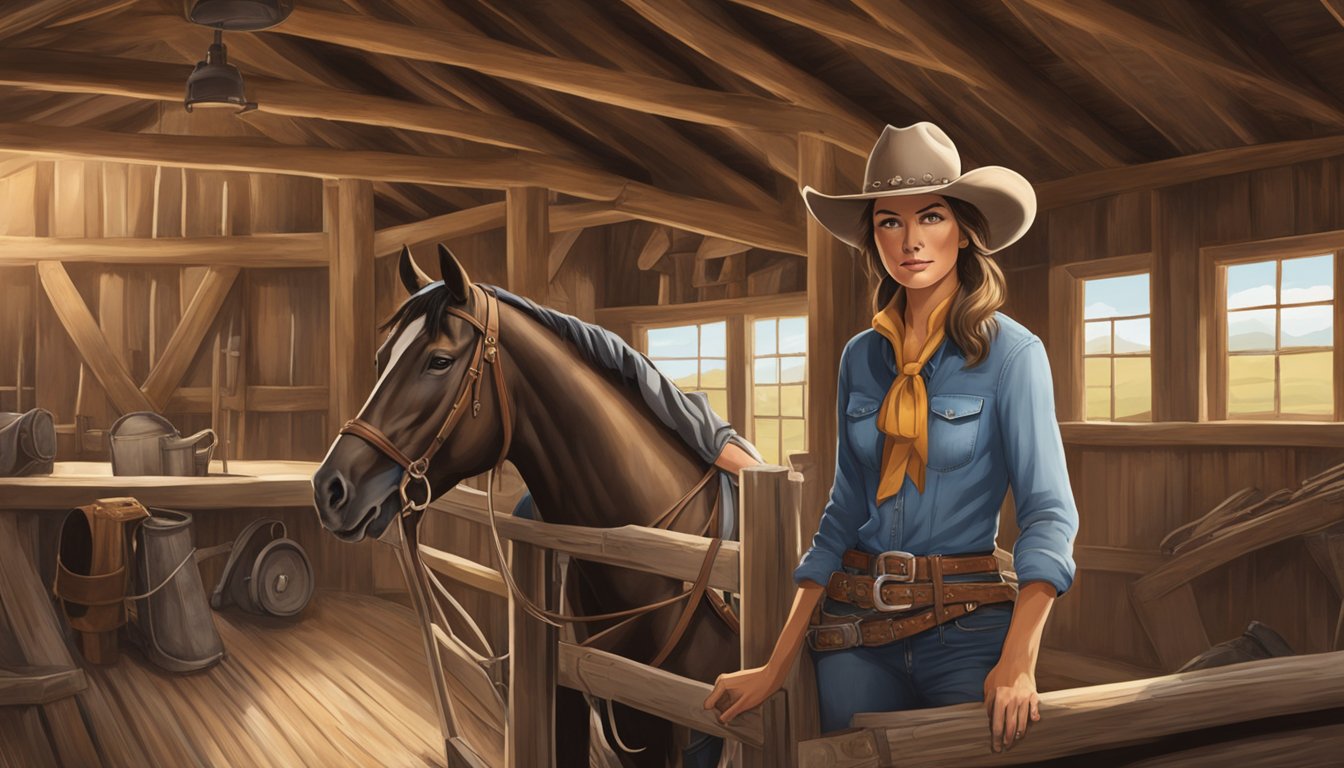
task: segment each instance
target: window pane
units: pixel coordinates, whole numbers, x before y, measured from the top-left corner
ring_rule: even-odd
[[[754,405],[754,414],[760,416],[777,416],[779,412],[779,386],[759,386],[755,388]]]
[[[779,446],[779,422],[775,419],[754,419],[754,437],[753,441],[766,463],[775,464],[780,463]]]
[[[805,433],[804,420],[784,419],[781,423],[782,460],[787,461],[790,454],[803,452],[805,448]]]
[[[699,388],[697,372],[698,368],[696,360],[654,360],[656,365],[666,376],[674,381],[678,387],[684,390],[693,390]]]
[[[728,411],[727,398],[727,394],[726,390],[708,390],[706,393],[710,405],[714,412],[721,417],[726,418]]]
[[[1085,394],[1086,398],[1084,418],[1088,420],[1108,420],[1112,419],[1111,408],[1111,389],[1110,384],[1111,358],[1087,358],[1085,362],[1084,372],[1085,378]]]
[[[1228,417],[1273,415],[1274,408],[1275,354],[1263,355],[1237,355],[1228,357]]]
[[[1232,265],[1227,268],[1227,308],[1232,309],[1256,306],[1272,305],[1276,303],[1276,261],[1268,261],[1245,264]]]
[[[775,319],[754,321],[754,339],[755,355],[767,355],[776,354]]]
[[[1318,416],[1323,415],[1330,416],[1334,413],[1333,392],[1333,351],[1281,355],[1279,361],[1282,413]]]
[[[1131,320],[1115,321],[1115,354],[1149,353],[1150,349],[1150,320],[1146,318]]]
[[[788,357],[780,359],[781,372],[780,377],[781,383],[800,383],[805,381],[806,361],[805,357]]]
[[[1303,307],[1289,307],[1281,310],[1281,347],[1331,346],[1333,342],[1333,321],[1334,309],[1332,305],[1318,305]]]
[[[1283,304],[1324,301],[1333,299],[1333,284],[1334,256],[1328,255],[1283,260],[1281,294]]]
[[[1104,387],[1109,388],[1111,384],[1111,358],[1087,358],[1084,362],[1084,386],[1088,388],[1097,387]]]
[[[772,384],[779,382],[779,361],[777,358],[757,359],[754,364],[754,384]]]
[[[1085,323],[1085,340],[1084,353],[1088,355],[1097,354],[1109,354],[1111,350],[1111,321],[1102,321]]]
[[[700,346],[699,355],[703,357],[721,357],[726,355],[726,322],[707,323],[700,327]]]
[[[705,359],[700,361],[700,387],[717,389],[727,387],[726,370],[726,359]]]
[[[647,331],[648,343],[648,356],[652,358],[667,357],[693,357],[697,356],[696,343],[696,325],[665,328],[652,328]]]
[[[803,386],[799,385],[789,385],[781,387],[780,406],[780,412],[782,416],[802,418],[803,414],[804,403]]]
[[[1151,362],[1149,357],[1118,358],[1114,360],[1115,372],[1115,409],[1114,418],[1118,421],[1151,421]]]
[[[780,354],[801,354],[806,352],[807,329],[806,328],[806,317],[792,317],[779,319],[779,342],[778,346]]]
[[[1231,312],[1227,313],[1228,323],[1228,351],[1269,351],[1275,349],[1275,309]]]
[[[1149,277],[1146,273],[1117,277],[1084,281],[1084,319],[1099,319],[1108,317],[1149,314]]]

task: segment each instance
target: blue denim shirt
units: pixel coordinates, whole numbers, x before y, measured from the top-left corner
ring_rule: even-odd
[[[1020,534],[1013,551],[1018,582],[1046,581],[1062,595],[1071,585],[1075,569],[1071,549],[1078,525],[1078,515],[1070,484],[1055,409],[1049,363],[1040,339],[1008,316],[996,312],[999,328],[986,358],[975,368],[965,369],[965,357],[948,336],[922,369],[929,398],[928,458],[924,493],[919,493],[908,475],[899,493],[876,503],[883,438],[876,425],[877,411],[897,374],[891,342],[869,328],[848,341],[841,359],[838,392],[838,442],[834,485],[812,545],[793,574],[795,581],[810,580],[824,586],[832,572],[841,569],[841,555],[847,548],[873,553],[900,549],[917,555],[986,553],[994,550],[1001,505],[1011,484]]]

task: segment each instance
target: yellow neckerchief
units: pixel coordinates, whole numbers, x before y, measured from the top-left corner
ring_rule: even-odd
[[[885,436],[882,461],[882,474],[877,493],[877,501],[899,493],[908,472],[918,491],[923,493],[928,452],[928,424],[929,416],[926,385],[919,373],[945,337],[945,320],[956,293],[938,304],[929,316],[926,341],[916,360],[905,363],[903,339],[905,328],[901,310],[894,299],[872,319],[873,328],[890,341],[893,347],[898,374],[888,391],[878,413],[877,426]]]

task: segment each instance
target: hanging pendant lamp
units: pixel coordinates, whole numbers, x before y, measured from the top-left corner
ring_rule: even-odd
[[[257,103],[247,100],[242,76],[237,67],[228,63],[226,49],[222,41],[222,31],[255,31],[271,27],[283,21],[292,12],[293,0],[187,0],[186,16],[191,22],[215,28],[215,35],[204,60],[197,63],[187,82],[184,103],[185,109],[190,113],[196,106],[217,107],[238,107],[238,115],[256,109]]]

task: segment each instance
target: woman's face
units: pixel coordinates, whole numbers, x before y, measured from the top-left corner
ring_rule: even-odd
[[[886,271],[901,285],[909,289],[923,289],[937,284],[955,269],[959,247],[965,247],[966,240],[945,198],[935,194],[887,196],[875,199],[873,209],[874,239]]]

